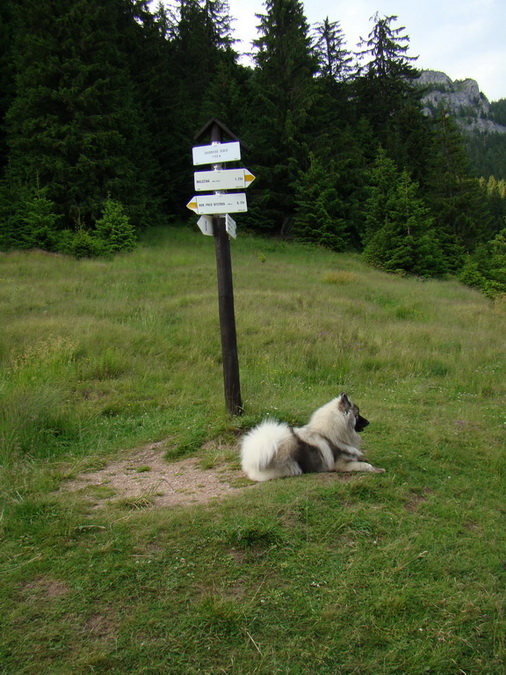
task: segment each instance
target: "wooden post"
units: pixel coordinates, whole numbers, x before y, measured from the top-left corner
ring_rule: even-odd
[[[243,411],[240,389],[239,368],[236,332],[230,242],[228,234],[225,228],[225,218],[221,216],[213,216],[213,233],[215,244],[217,271],[219,315],[221,336],[225,400],[228,412],[233,415],[240,415]],[[217,123],[213,121],[210,131],[211,143],[222,143],[222,130]]]

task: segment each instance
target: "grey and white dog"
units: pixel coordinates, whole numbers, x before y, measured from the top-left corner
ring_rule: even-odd
[[[298,428],[272,419],[265,420],[246,434],[241,441],[240,446],[242,469],[252,481],[263,481],[308,473],[337,471],[344,472],[358,471],[383,473],[384,469],[375,467],[368,463],[360,449],[360,433],[370,422],[359,414],[359,409],[349,398],[346,393],[342,394],[316,410],[306,425]]]

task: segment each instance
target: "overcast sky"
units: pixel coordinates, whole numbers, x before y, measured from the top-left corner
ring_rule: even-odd
[[[397,15],[399,19],[392,25],[397,28],[404,26],[410,39],[409,56],[420,56],[413,65],[421,69],[430,69],[445,72],[452,80],[470,78],[477,80],[481,90],[491,102],[506,97],[506,0],[304,0],[306,20],[311,24],[322,21],[327,15],[331,21],[339,21],[347,42],[347,50],[354,52],[361,36],[366,39],[374,24],[369,19],[378,11],[381,16]],[[250,51],[250,41],[256,38],[258,21],[255,13],[265,13],[264,1],[260,0],[229,0],[230,13],[236,20],[233,24],[236,39],[243,40],[235,45],[238,51]]]

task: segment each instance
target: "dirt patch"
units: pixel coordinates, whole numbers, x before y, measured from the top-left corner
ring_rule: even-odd
[[[63,582],[49,578],[43,577],[39,577],[23,586],[23,590],[30,596],[38,596],[43,597],[46,599],[50,599],[57,598],[64,595],[68,592],[68,587]]]
[[[163,454],[165,442],[148,445],[135,451],[125,458],[112,462],[100,470],[82,473],[62,487],[63,491],[79,492],[94,502],[94,507],[99,508],[108,503],[120,501],[135,508],[137,503],[139,508],[150,505],[161,506],[174,506],[204,503],[216,498],[237,494],[243,490],[250,489],[254,485],[240,485],[245,475],[225,462],[217,464],[210,469],[204,469],[199,466],[199,459],[193,458],[171,463],[165,460]]]
[[[429,487],[425,486],[421,492],[411,492],[409,499],[404,504],[405,509],[411,512],[416,512],[421,504],[425,503],[432,491]]]
[[[117,627],[117,623],[107,616],[100,614],[95,614],[89,618],[84,625],[83,630],[87,635],[96,639],[105,641],[113,639],[116,637]]]

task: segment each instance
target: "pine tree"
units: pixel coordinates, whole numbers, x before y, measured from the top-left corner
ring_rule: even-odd
[[[295,184],[295,210],[292,234],[298,240],[318,244],[337,251],[343,251],[349,242],[346,224],[342,216],[343,212],[343,206],[336,189],[338,178],[333,163],[324,164],[311,154],[311,163],[309,168],[306,172],[302,172]]]
[[[314,109],[316,88],[313,77],[317,68],[317,61],[312,52],[307,21],[304,15],[302,3],[296,0],[266,0],[266,14],[258,15],[260,36],[254,43],[257,49],[255,59],[257,66],[251,80],[252,100],[248,133],[248,141],[254,153],[253,163],[262,179],[252,189],[252,197],[258,197],[251,207],[250,220],[265,229],[285,233],[289,231],[295,207],[294,196],[294,183],[300,171],[309,167],[309,139],[314,121],[312,115]]]
[[[378,139],[397,165],[416,175],[421,181],[425,168],[428,139],[427,122],[422,115],[420,101],[421,91],[413,82],[418,73],[412,64],[418,57],[408,56],[409,44],[409,36],[404,33],[405,27],[394,28],[397,16],[380,17],[377,13],[370,19],[375,22],[367,40],[360,40],[362,49],[357,56],[365,63],[355,81],[356,102],[359,112],[367,117]]]
[[[109,198],[104,202],[104,209],[102,217],[96,221],[96,234],[102,245],[102,250],[107,253],[113,253],[131,251],[135,247],[136,241],[135,231],[122,205],[118,202]]]
[[[15,190],[10,191],[8,185],[3,185],[0,194],[0,250],[39,248],[50,251],[59,250],[57,232],[60,219],[55,204],[48,196],[48,186],[41,188],[37,180],[33,186],[17,186]]]
[[[445,255],[452,269],[458,269],[462,261],[463,254],[472,252],[479,243],[486,241],[491,231],[491,218],[484,192],[480,187],[478,179],[472,177],[469,170],[469,163],[464,149],[462,137],[451,117],[443,111],[435,122],[431,154],[431,160],[426,180],[426,194]]]
[[[98,3],[93,0],[19,0],[14,6],[16,26],[13,54],[16,77],[15,95],[7,115],[7,132],[10,149],[8,178],[11,183],[33,186],[38,179],[62,215],[61,227],[74,227],[78,214],[86,227],[93,227],[108,193],[126,205],[133,220],[140,225],[151,202],[148,170],[145,161],[146,133],[126,57],[121,48],[123,36],[119,29],[131,25],[130,0],[108,0]]]
[[[345,45],[345,37],[338,21],[332,23],[327,17],[324,21],[315,25],[312,33],[314,53],[318,61],[318,70],[316,80],[318,102],[313,109],[313,115],[314,125],[317,130],[312,148],[317,152],[323,152],[330,147],[340,150],[341,135],[343,128],[355,119],[355,109],[351,94],[353,85],[352,81],[356,68],[352,64],[353,58]]]
[[[12,7],[11,0],[4,0],[0,5],[0,178],[3,174],[4,168],[7,163],[8,151],[6,140],[5,119],[5,115],[11,103],[14,90],[14,76],[12,66],[12,57],[11,52],[12,44],[12,40],[14,29],[12,17]]]
[[[506,227],[490,241],[477,247],[472,255],[468,254],[464,257],[464,261],[458,274],[459,280],[466,285],[477,288],[490,297],[506,294]]]
[[[446,272],[446,267],[429,211],[418,193],[418,185],[410,177],[406,171],[398,172],[394,164],[381,150],[372,176],[370,196],[365,206],[365,217],[368,225],[366,231],[364,257],[368,262],[386,271],[395,273],[404,272],[421,276],[436,276]]]
[[[369,184],[367,190],[368,195],[364,211],[364,230],[362,240],[365,245],[372,239],[376,232],[384,226],[388,220],[390,207],[392,200],[392,191],[396,185],[399,179],[399,173],[395,164],[387,154],[382,147],[378,149],[374,165],[370,173]]]
[[[345,46],[345,38],[339,21],[331,22],[327,16],[322,22],[316,24],[314,28],[314,48],[319,64],[319,75],[324,78],[334,82],[346,82],[355,74],[355,70],[352,64],[353,60],[352,56]]]
[[[221,0],[179,0],[173,14],[173,24],[171,32],[171,66],[176,72],[176,99],[180,115],[176,119],[176,123],[182,125],[191,138],[204,122],[201,112],[203,102],[209,89],[212,85],[216,71],[223,62],[235,61],[236,56],[231,47],[231,19],[228,8],[228,2]]]
[[[228,3],[222,0],[179,0],[174,3],[170,13],[169,44],[169,61],[166,66],[167,72],[171,73],[172,81],[168,88],[168,117],[171,126],[166,164],[170,191],[178,201],[183,212],[185,201],[180,197],[191,188],[191,147],[194,135],[210,117],[217,117],[231,128],[237,110],[236,97],[236,83],[240,81],[241,74],[236,63],[236,55],[232,48],[231,25]],[[226,99],[219,100],[218,92],[222,86],[227,86]],[[224,80],[225,72],[231,79],[227,84]],[[219,114],[214,104],[219,102]]]

